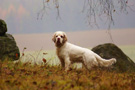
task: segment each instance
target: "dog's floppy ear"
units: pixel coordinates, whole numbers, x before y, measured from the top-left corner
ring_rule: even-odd
[[[67,36],[66,33],[63,32],[64,36],[64,42],[68,41],[67,40]]]
[[[53,36],[52,41],[56,42],[56,32]]]

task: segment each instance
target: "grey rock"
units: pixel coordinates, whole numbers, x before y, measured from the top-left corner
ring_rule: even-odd
[[[99,45],[93,48],[92,51],[93,51],[99,55],[103,58],[108,59],[112,58],[116,58],[117,60],[117,61],[113,66],[113,70],[120,72],[134,72],[135,70],[135,63],[125,54],[124,53],[122,50],[115,45],[111,43],[107,43],[105,44]]]

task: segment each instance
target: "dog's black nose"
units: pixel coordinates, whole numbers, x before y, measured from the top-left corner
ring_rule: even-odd
[[[60,38],[58,38],[58,41],[60,41]]]

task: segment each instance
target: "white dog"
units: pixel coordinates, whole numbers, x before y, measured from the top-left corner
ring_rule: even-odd
[[[53,37],[52,39],[54,42],[56,47],[56,51],[57,55],[60,60],[62,67],[65,68],[65,71],[69,70],[69,69],[71,65],[72,64],[76,62],[80,62],[84,65],[86,69],[90,70],[92,67],[97,66],[101,66],[106,67],[110,66],[115,63],[116,63],[116,59],[114,58],[107,60],[102,58],[98,55],[92,51],[88,49],[77,46],[67,42],[67,37],[65,33],[61,31],[56,31],[58,32],[55,32]]]

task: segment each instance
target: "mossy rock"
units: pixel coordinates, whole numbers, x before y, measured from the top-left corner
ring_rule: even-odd
[[[5,22],[5,21],[0,19],[0,60],[6,60],[4,59],[13,60],[18,60],[20,56],[19,48],[17,47],[16,42],[14,38],[11,34],[6,34],[7,30],[7,26]]]
[[[0,36],[6,35],[5,34],[7,31],[7,25],[4,20],[1,20],[0,18]]]
[[[19,59],[20,55],[20,53],[15,41],[15,40],[12,35],[8,34],[3,35],[5,36],[0,36],[0,59],[3,60],[7,58],[12,60],[16,60]]]
[[[134,72],[135,70],[135,63],[126,55],[125,55],[123,51],[115,45],[111,43],[107,43],[105,44],[99,45],[93,48],[92,51],[93,51],[99,55],[103,58],[108,59],[112,58],[116,58],[117,60],[117,61],[113,66],[113,70],[115,70],[119,72],[128,72],[126,71],[130,72]]]

